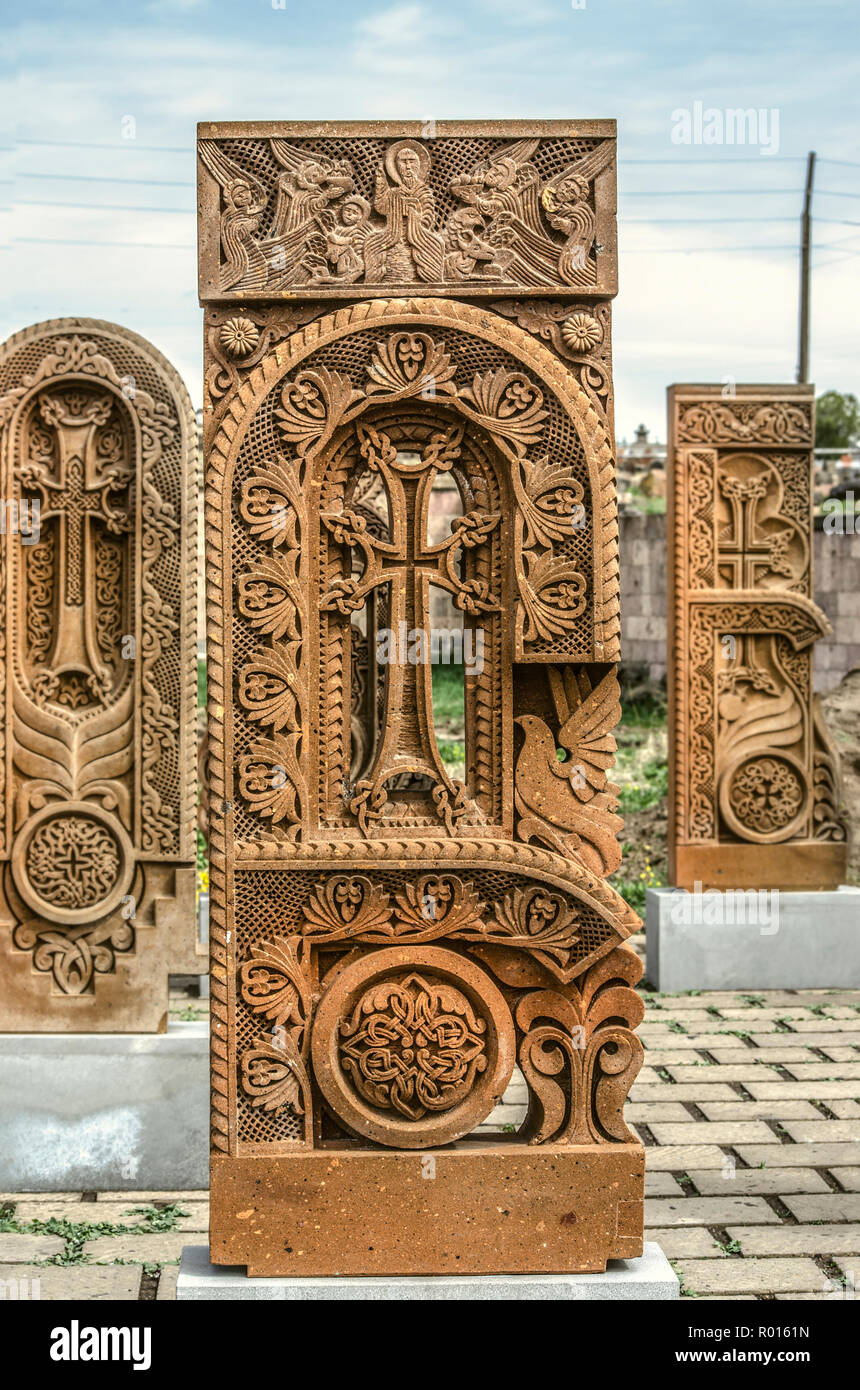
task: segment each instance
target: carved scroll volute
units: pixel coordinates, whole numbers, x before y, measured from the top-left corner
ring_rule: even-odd
[[[521,1034],[519,1062],[530,1088],[530,1108],[521,1134],[532,1143],[579,1143],[636,1142],[623,1120],[623,1105],[643,1059],[643,1046],[634,1031],[644,1016],[644,1003],[631,987],[641,975],[641,963],[633,952],[621,947],[595,965],[563,994],[555,990],[538,990],[525,995],[516,1008],[516,1022]]]

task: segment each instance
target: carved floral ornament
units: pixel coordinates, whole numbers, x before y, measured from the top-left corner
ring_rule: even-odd
[[[271,937],[251,945],[239,969],[238,993],[260,1031],[238,1054],[239,1085],[252,1112],[272,1117],[268,1124],[300,1121],[309,1139],[313,1074],[333,1111],[348,1130],[387,1146],[425,1148],[467,1133],[490,1112],[504,1088],[516,1052],[535,1099],[519,1135],[533,1144],[631,1142],[620,1111],[643,1058],[634,1032],[644,1007],[633,989],[642,968],[637,956],[623,948],[612,949],[587,969],[566,968],[584,914],[567,893],[537,885],[523,886],[488,911],[469,882],[449,873],[420,876],[391,893],[365,875],[343,874],[324,877],[308,900],[296,935]],[[442,940],[463,943],[501,980],[517,986],[515,1016],[487,975],[460,952],[425,945]],[[334,947],[352,952],[317,992],[313,984],[313,952]],[[361,953],[359,945],[389,948]]]
[[[678,412],[677,437],[679,443],[711,443],[772,445],[779,444],[811,445],[811,412],[809,404],[780,401],[703,401],[695,400],[681,405]]]
[[[529,975],[512,951],[510,968],[525,992],[519,995],[514,1017],[490,977],[461,954],[424,946],[425,937],[413,937],[407,949],[402,934],[400,947],[360,956],[335,975],[314,1015],[312,1034],[307,938],[278,938],[253,948],[240,973],[242,999],[251,1011],[275,1026],[240,1055],[240,1080],[253,1108],[304,1116],[310,1103],[309,1050],[313,1051],[313,1071],[332,1109],[350,1129],[384,1144],[407,1148],[447,1142],[470,1129],[490,1112],[511,1073],[516,1036],[519,1062],[536,1099],[520,1133],[533,1144],[630,1142],[631,1136],[621,1117],[622,1104],[642,1062],[642,1047],[634,1033],[645,1008],[633,989],[643,967],[632,952],[616,949],[562,992],[546,987],[528,990]],[[357,921],[379,911],[371,898],[363,907],[354,893]],[[346,881],[333,894],[345,907],[351,888]],[[493,962],[505,979],[508,969]]]

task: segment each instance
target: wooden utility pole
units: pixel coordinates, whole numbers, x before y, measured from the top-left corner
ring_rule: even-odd
[[[808,155],[804,200],[801,224],[801,254],[799,312],[799,344],[797,374],[796,379],[798,383],[806,383],[809,378],[809,325],[810,291],[811,225],[811,206],[816,153],[811,151]]]

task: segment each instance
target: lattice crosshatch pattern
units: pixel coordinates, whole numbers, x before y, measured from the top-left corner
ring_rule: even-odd
[[[168,972],[205,972],[205,958],[196,951],[194,840],[196,706],[195,571],[196,427],[188,394],[172,367],[144,339],[113,325],[81,318],[36,324],[0,347],[0,419],[5,523],[0,541],[0,583],[5,621],[0,661],[3,707],[0,755],[0,913],[3,981],[0,1026],[9,1031],[162,1031],[166,1028]]]
[[[624,1098],[640,1065],[638,959],[623,943],[639,921],[606,880],[620,865],[617,789],[610,781],[618,717],[619,598],[608,265],[614,266],[614,123],[441,126],[430,139],[411,126],[207,125],[200,130],[201,297],[206,305],[205,415],[213,1056],[212,1260],[270,1273],[602,1268],[607,1258],[641,1253],[643,1153],[621,1116]],[[463,766],[443,757],[434,713],[433,616],[442,600],[473,663],[463,666]],[[522,1130],[489,1145],[473,1138],[519,1065],[531,1091]],[[433,1172],[435,1225],[412,1191],[425,1157]],[[491,1214],[506,1189],[520,1215],[503,1239]],[[450,513],[440,528],[433,510],[441,489]],[[534,1234],[541,1210],[554,1233],[543,1243]]]
[[[813,600],[811,503],[814,393],[812,386],[738,386],[729,398],[716,386],[675,386],[669,392],[671,637],[670,878],[679,887],[833,888],[845,879],[847,833],[841,814],[837,758],[822,721],[812,682],[813,643],[831,629]]]

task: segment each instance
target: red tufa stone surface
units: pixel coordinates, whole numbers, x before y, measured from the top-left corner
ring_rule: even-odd
[[[208,125],[200,129],[201,298],[206,305],[206,472],[213,1067],[212,1258],[262,1275],[597,1270],[611,1257],[641,1254],[644,1158],[621,1113],[641,1060],[639,960],[623,943],[639,921],[605,880],[620,864],[612,729],[620,717],[617,528],[613,453],[609,298],[614,291],[614,122],[440,124],[432,135],[413,125]],[[464,664],[465,755],[461,772],[444,758],[433,713],[434,593],[443,592]],[[529,1113],[520,1131],[486,1146],[468,1139],[503,1092],[516,1061],[530,1089]]]
[[[603,1270],[607,1259],[634,1258],[642,1253],[642,1192],[644,1181],[644,1151],[636,1143],[616,1146],[493,1146],[463,1142],[423,1154],[393,1151],[309,1151],[290,1160],[213,1157],[210,1217],[212,1263],[247,1264],[249,1275],[319,1275],[554,1272]]]

